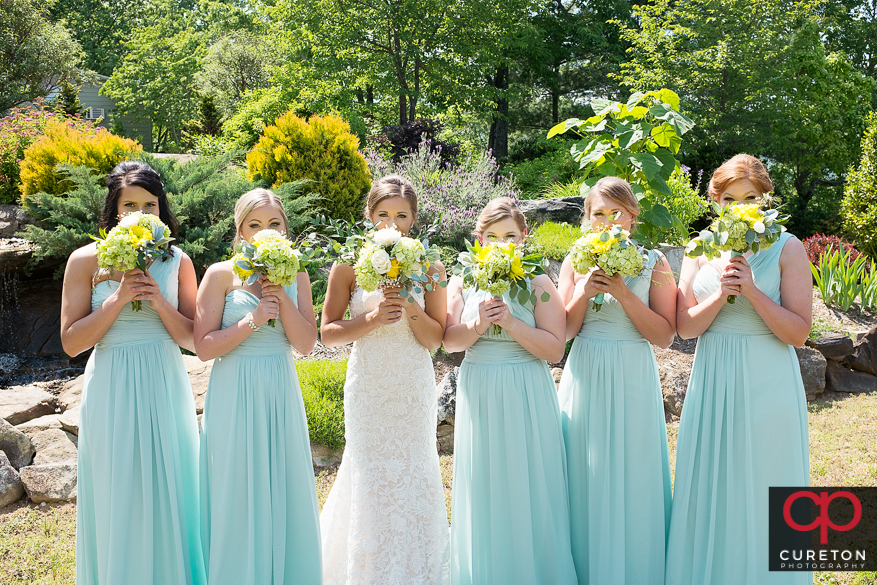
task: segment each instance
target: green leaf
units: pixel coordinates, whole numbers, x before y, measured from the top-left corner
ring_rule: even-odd
[[[541,296],[541,301],[544,302],[548,302],[550,299],[551,298],[549,293],[547,292],[543,292]]]
[[[659,149],[653,153],[656,158],[658,158],[662,166],[659,176],[666,181],[669,180],[677,166],[677,161],[670,150],[663,149]],[[671,190],[669,194],[673,194]]]
[[[627,108],[630,109],[634,108],[642,99],[646,94],[640,92],[636,92],[631,95],[626,104]]]
[[[547,138],[551,138],[556,135],[563,134],[571,128],[576,127],[583,122],[577,118],[570,118],[556,125],[550,129],[548,133]]]
[[[682,140],[678,135],[675,128],[670,123],[664,123],[651,129],[651,136],[660,147],[668,148],[673,154],[678,153]]]
[[[651,180],[660,172],[662,164],[657,157],[650,153],[636,153],[631,155],[630,159],[632,165],[643,173],[647,180]]]
[[[620,112],[621,103],[610,100],[599,98],[591,101],[591,105],[595,115],[600,116],[605,115],[611,112]]]
[[[600,142],[595,145],[592,151],[580,160],[580,168],[587,166],[587,164],[598,161],[600,159],[613,148],[612,144],[607,142]]]

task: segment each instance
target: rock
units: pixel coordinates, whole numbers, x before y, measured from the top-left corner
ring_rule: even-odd
[[[35,223],[33,218],[20,206],[8,204],[0,204],[0,238],[13,238],[17,232],[22,231],[25,225],[31,224]]]
[[[34,454],[35,450],[30,438],[3,419],[0,419],[0,451],[5,452],[7,458],[15,469],[19,469],[30,464]]]
[[[562,266],[562,261],[557,260],[552,258],[545,258],[547,265],[545,271],[546,273],[556,285],[557,284]]]
[[[519,207],[527,219],[529,223],[537,226],[545,222],[567,223],[575,225],[579,225],[584,212],[583,204],[584,198],[579,196],[540,200],[529,200],[521,201]]]
[[[199,435],[202,429],[203,419],[203,412],[202,414],[198,414],[196,418],[197,422]]]
[[[437,450],[440,452],[453,453],[454,443],[454,425],[445,423],[442,423],[437,428]]]
[[[815,340],[807,340],[806,346],[819,350],[826,358],[839,362],[854,352],[854,345],[852,339],[845,335],[827,335]]]
[[[877,391],[877,377],[867,373],[849,370],[839,363],[828,359],[826,371],[826,390],[851,393],[864,393]]]
[[[661,244],[659,247],[660,252],[664,255],[667,260],[675,279],[678,283],[681,271],[682,263],[684,259],[684,246],[673,246],[666,244]]]
[[[5,452],[0,449],[0,509],[20,499],[24,493],[24,488],[20,478],[19,474],[11,464]]]
[[[66,383],[60,393],[57,400],[60,407],[63,411],[79,406],[81,399],[81,394],[83,385],[84,375],[80,375],[80,376]]]
[[[191,383],[196,412],[198,414],[202,414],[213,361],[202,362],[197,356],[183,356],[186,367]]]
[[[65,411],[59,418],[59,423],[64,430],[74,435],[78,435],[80,406],[78,405]]]
[[[32,442],[36,450],[36,454],[33,462],[35,466],[59,463],[71,463],[75,466],[77,459],[77,445],[75,441],[76,437],[62,430],[56,429],[50,429],[36,434],[33,438]]]
[[[665,411],[677,417],[681,415],[690,375],[690,371],[679,371],[669,366],[659,364],[659,375]]]
[[[827,360],[820,351],[809,347],[796,347],[795,349],[798,359],[806,396],[808,401],[814,400],[824,392],[826,384],[826,374]]]
[[[75,462],[71,463],[58,463],[43,465],[34,465],[22,468],[19,473],[27,495],[35,503],[72,500],[76,498],[77,476],[77,467]]]
[[[311,449],[313,466],[318,467],[327,467],[340,465],[342,458],[344,449],[332,449],[323,445],[311,442],[310,445]]]
[[[855,346],[851,356],[846,360],[846,365],[855,370],[877,376],[877,326],[866,333]]]
[[[15,428],[30,438],[42,431],[50,429],[61,429],[62,427],[59,419],[62,416],[58,414],[52,414],[36,418],[15,426]]]
[[[56,403],[55,397],[43,390],[35,386],[25,386],[12,389],[0,389],[0,417],[6,420],[12,425],[17,425],[42,416],[55,413]]]
[[[446,422],[452,425],[454,424],[456,389],[457,378],[459,371],[459,367],[454,367],[454,369],[446,374],[442,380],[436,385],[437,407],[437,425]]]
[[[555,384],[559,384],[561,380],[563,372],[563,369],[558,367],[553,367],[555,368],[551,368],[551,373],[554,380]]]
[[[45,276],[39,275],[25,278],[16,273],[8,273],[0,261],[0,278],[4,279],[0,293],[0,351],[21,355],[52,355],[64,353],[60,338],[60,316],[62,284],[60,280],[55,280],[49,271]]]

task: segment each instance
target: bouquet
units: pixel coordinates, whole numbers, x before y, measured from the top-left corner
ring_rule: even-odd
[[[304,269],[303,254],[294,248],[291,241],[283,233],[270,229],[264,229],[259,232],[249,241],[243,240],[238,247],[238,252],[232,257],[233,271],[246,285],[254,284],[261,274],[265,276],[271,283],[282,286],[289,286],[295,281],[298,273]],[[270,319],[267,325],[274,327],[277,319]]]
[[[625,276],[638,276],[643,270],[644,266],[648,260],[630,237],[630,233],[619,225],[602,225],[590,230],[586,231],[583,237],[579,239],[572,245],[569,253],[571,262],[575,271],[580,274],[587,274],[595,268],[600,268],[609,276],[619,273]],[[604,293],[598,293],[595,297],[593,303],[595,312],[599,311],[604,301]]]
[[[453,269],[453,273],[462,277],[464,288],[473,286],[478,290],[485,291],[496,297],[500,297],[507,292],[522,305],[535,306],[537,295],[530,290],[529,283],[536,275],[544,274],[545,261],[542,256],[537,254],[524,255],[521,248],[512,242],[500,243],[492,243],[483,247],[477,240],[472,244],[466,241],[467,251],[459,253],[458,262]],[[549,301],[550,295],[545,291],[541,297],[542,302]],[[496,335],[500,332],[501,327],[494,323],[493,330]]]
[[[440,260],[440,254],[437,247],[430,247],[427,240],[420,241],[403,235],[393,226],[370,232],[355,237],[353,257],[355,261],[353,266],[359,286],[366,292],[372,292],[383,286],[398,286],[402,288],[400,295],[410,302],[415,302],[411,292],[419,293],[432,290],[436,284],[445,287],[448,281],[439,281],[440,276],[437,271],[431,275],[427,274],[430,266]]]
[[[777,209],[762,210],[760,204],[733,204],[722,207],[713,201],[713,208],[717,215],[711,224],[709,229],[701,231],[697,237],[689,241],[685,248],[685,254],[689,257],[694,258],[703,255],[710,259],[720,256],[722,252],[730,251],[732,257],[741,256],[747,251],[757,252],[768,248],[779,239],[785,228],[784,224],[788,221],[789,216],[780,216]],[[735,303],[736,295],[728,295],[727,303]]]
[[[161,258],[165,261],[170,255],[170,243],[174,238],[170,238],[170,231],[156,215],[138,212],[122,215],[118,224],[107,233],[104,229],[100,229],[100,237],[91,236],[96,242],[98,267],[109,270],[111,276],[116,269],[127,271],[138,268],[146,272],[148,259]],[[135,299],[132,303],[132,311],[142,311],[142,301]]]

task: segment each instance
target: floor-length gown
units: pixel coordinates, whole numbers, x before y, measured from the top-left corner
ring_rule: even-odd
[[[198,436],[193,397],[182,354],[149,301],[142,301],[142,311],[134,312],[128,302],[91,354],[85,372],[80,413],[77,500],[76,567],[78,585],[153,584],[204,584],[205,578],[199,530]],[[155,260],[148,270],[159,285],[162,296],[176,308],[178,301],[178,276],[182,253],[176,246],[168,261]],[[120,285],[109,279],[96,285],[92,291],[91,308],[95,311]]]
[[[445,582],[448,550],[448,522],[436,444],[436,400],[434,372],[429,352],[418,343],[406,320],[391,325],[378,327],[354,342],[348,365],[344,396],[346,446],[338,474],[321,514],[325,583],[329,585],[432,585]],[[376,308],[382,299],[381,289],[368,294],[357,285],[350,299],[350,316],[354,318]],[[417,302],[423,304],[423,295],[416,295]]]
[[[811,572],[768,572],[768,495],[770,486],[809,486],[808,417],[804,390],[795,349],[773,334],[745,297],[738,296],[735,304],[724,304],[708,330],[699,337],[678,433],[675,484],[667,553],[666,583],[676,585],[811,585]],[[749,257],[755,285],[775,302],[780,303],[780,256],[784,245],[792,236],[785,232],[776,244]],[[720,273],[713,265],[703,265],[693,283],[695,297],[702,302],[720,287]]]
[[[601,310],[587,309],[581,330],[574,341],[560,383],[559,394],[568,467],[573,555],[580,585],[663,585],[666,537],[670,515],[671,493],[668,447],[661,389],[656,360],[650,344],[643,338],[618,301],[606,293]],[[652,275],[650,267],[637,277],[624,277],[624,283],[637,297],[648,306]]]
[[[274,327],[264,324],[229,353],[215,360],[206,396],[201,438],[202,534],[208,581],[211,585],[320,585],[322,578],[318,509],[306,416],[292,352],[282,321],[279,317]],[[237,289],[226,295],[221,327],[229,327],[257,308],[259,299],[248,291]],[[297,282],[284,288],[290,298],[297,304]]]
[[[532,355],[503,330],[496,334],[491,326],[467,351],[459,372],[456,405],[451,542],[451,584],[456,585],[502,585],[515,584],[570,585],[577,583],[570,545],[569,507],[567,491],[567,473],[556,387],[546,362]],[[475,319],[480,302],[491,297],[490,293],[464,288],[463,322]],[[508,293],[503,297],[514,316],[531,326],[536,326],[533,310],[510,300]]]

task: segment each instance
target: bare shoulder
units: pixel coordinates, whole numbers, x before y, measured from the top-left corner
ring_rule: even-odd
[[[227,294],[233,286],[233,278],[232,261],[228,260],[213,264],[207,269],[202,280],[202,284],[213,287],[224,287]]]
[[[338,286],[347,288],[352,292],[355,286],[356,276],[352,266],[346,263],[335,262],[332,267],[329,276],[330,280],[337,284]]]
[[[69,274],[72,271],[78,272],[81,271],[86,271],[90,274],[94,274],[98,270],[97,260],[96,243],[93,242],[77,249],[69,256],[66,269]]]
[[[546,274],[540,274],[532,279],[532,284],[535,286],[545,288],[554,288],[554,284],[550,277]]]
[[[807,258],[807,254],[802,242],[796,236],[792,235],[785,243],[781,252],[780,259],[781,263],[785,260],[793,260],[793,261]]]

